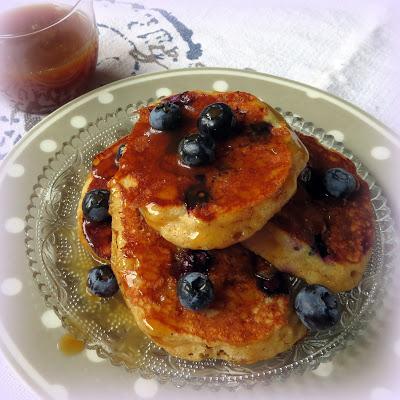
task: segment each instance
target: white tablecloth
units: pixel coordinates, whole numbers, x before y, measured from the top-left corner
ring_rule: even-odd
[[[353,1],[345,5],[338,1],[242,1],[234,0],[228,1],[205,0],[194,2],[150,0],[144,1],[95,0],[95,9],[100,35],[100,50],[96,81],[97,86],[131,75],[172,68],[203,66],[224,66],[243,69],[247,68],[300,81],[325,90],[350,101],[376,117],[396,131],[400,132],[400,116],[399,75],[396,76],[395,63],[399,61],[399,31],[394,31],[399,20],[398,4],[396,9],[396,1]],[[40,116],[24,115],[0,100],[0,161],[31,126],[38,122]],[[0,385],[3,399],[28,399],[35,398],[30,389],[25,386],[0,355]]]

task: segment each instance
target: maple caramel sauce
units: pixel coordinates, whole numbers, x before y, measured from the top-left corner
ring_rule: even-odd
[[[69,15],[69,8],[52,4],[39,4],[16,8],[0,14],[0,90],[20,109],[27,112],[46,113],[50,111],[83,93],[96,66],[98,51],[98,37],[96,25],[93,19],[81,12],[76,10]]]
[[[118,169],[118,167],[115,162],[115,157],[120,146],[126,142],[126,138],[122,138],[110,147],[100,153],[94,158],[91,173],[91,181],[87,190],[87,192],[97,189],[104,189],[108,190],[108,181],[114,176]],[[112,237],[111,220],[102,222],[92,222],[83,217],[82,228],[85,237],[90,247],[92,248],[96,255],[103,259],[111,259],[111,243]]]
[[[76,355],[80,353],[84,350],[85,346],[84,342],[67,333],[62,336],[59,340],[57,344],[57,347],[59,351],[63,354],[67,356],[71,356]]]
[[[214,193],[218,193],[218,208],[232,209],[242,205],[243,192],[249,190],[255,191],[258,197],[263,189],[258,188],[259,177],[248,169],[249,173],[235,173],[237,171],[242,172],[244,164],[253,165],[255,157],[251,152],[265,150],[269,145],[286,163],[290,153],[284,144],[279,142],[279,134],[269,135],[271,126],[266,127],[262,134],[254,134],[253,125],[268,125],[263,121],[266,111],[265,106],[251,103],[253,96],[246,93],[231,92],[214,94],[193,92],[185,92],[162,100],[175,103],[180,106],[182,117],[180,124],[176,129],[168,131],[158,131],[150,126],[149,117],[154,105],[141,109],[139,119],[128,139],[128,148],[122,160],[122,173],[118,173],[118,178],[123,179],[124,173],[128,174],[134,171],[140,190],[128,199],[138,208],[146,207],[152,204],[160,206],[175,206],[184,203],[186,191],[204,177],[202,184],[205,188],[212,187]],[[179,161],[178,144],[183,137],[198,132],[198,118],[205,107],[216,102],[222,102],[231,106],[237,121],[234,134],[228,140],[219,140],[216,149],[216,160],[210,165],[195,167],[187,167]],[[205,221],[212,221],[215,217],[214,209],[206,203],[202,206],[195,207],[189,211],[195,217]],[[271,194],[282,183],[271,179]]]
[[[110,222],[104,222],[100,223],[96,222],[88,221],[84,218],[82,228],[86,240],[97,256],[101,259],[109,260],[111,257],[111,251],[112,231]]]
[[[89,255],[85,253],[77,259],[73,259],[69,264],[65,266],[65,270],[68,275],[73,277],[71,283],[75,288],[77,296],[79,299],[80,307],[74,311],[78,321],[89,322],[91,327],[97,326],[108,332],[105,339],[107,342],[107,349],[111,349],[108,341],[111,334],[114,341],[112,344],[118,347],[117,352],[121,351],[121,345],[126,346],[126,350],[129,355],[129,361],[137,360],[141,355],[139,350],[146,342],[146,337],[137,326],[136,322],[133,315],[127,306],[119,291],[111,298],[104,299],[91,293],[87,286],[87,277],[88,271],[98,263]],[[75,336],[67,333],[68,336],[62,336],[56,344],[60,353],[66,356],[77,354],[82,347],[81,341],[75,338]],[[73,330],[82,331],[82,327],[75,326]],[[88,329],[86,324],[85,331]]]

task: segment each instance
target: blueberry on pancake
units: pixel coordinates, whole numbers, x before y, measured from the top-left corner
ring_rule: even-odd
[[[371,255],[375,230],[374,225],[375,217],[371,202],[368,184],[358,176],[354,163],[334,150],[326,148],[314,138],[300,134],[300,138],[308,150],[310,159],[307,166],[299,176],[297,191],[287,204],[256,234],[244,242],[245,246],[270,262],[278,269],[303,279],[310,284],[320,284],[335,292],[346,291],[358,285]]]

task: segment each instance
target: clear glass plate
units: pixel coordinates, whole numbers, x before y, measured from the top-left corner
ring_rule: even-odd
[[[78,239],[76,229],[76,210],[83,184],[91,166],[91,160],[99,152],[130,131],[136,119],[135,110],[145,103],[141,102],[116,111],[94,122],[71,138],[45,167],[33,189],[26,219],[26,246],[31,272],[48,306],[52,308],[60,318],[64,327],[78,338],[84,340],[88,348],[95,349],[100,357],[108,358],[113,365],[120,365],[131,371],[136,371],[146,378],[154,377],[161,381],[167,381],[179,386],[190,384],[197,387],[206,386],[213,388],[251,386],[259,382],[266,383],[276,379],[282,380],[293,373],[300,374],[307,370],[316,368],[319,364],[332,358],[335,353],[349,343],[366,326],[382,296],[394,256],[396,244],[394,228],[390,210],[380,188],[358,159],[331,136],[296,114],[279,109],[293,129],[315,136],[325,145],[335,149],[354,161],[360,176],[369,183],[376,219],[376,239],[371,259],[359,286],[348,292],[339,294],[344,311],[340,323],[332,330],[310,334],[288,351],[272,359],[249,366],[241,366],[222,361],[210,360],[191,362],[171,356],[155,345],[138,330],[133,318],[120,295],[110,299],[98,299],[86,293],[86,277],[88,269],[96,263],[84,250]],[[293,279],[292,286],[302,285],[301,281]]]

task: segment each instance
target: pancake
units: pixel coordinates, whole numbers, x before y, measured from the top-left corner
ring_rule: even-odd
[[[133,313],[140,329],[157,344],[173,355],[189,360],[200,360],[208,358],[222,359],[238,363],[247,364],[270,358],[288,349],[306,334],[306,329],[297,318],[288,294],[266,295],[257,288],[253,269],[254,265],[254,255],[240,245],[235,245],[226,249],[211,251],[214,260],[208,274],[214,287],[215,299],[207,309],[200,311],[192,311],[182,307],[177,296],[177,278],[173,268],[175,255],[180,249],[160,236],[157,232],[147,225],[139,211],[131,206],[131,189],[125,187],[123,182],[113,179],[109,185],[111,190],[110,203],[110,212],[112,216],[112,268],[117,278],[122,295]]]
[[[92,222],[85,219],[82,210],[82,202],[87,192],[96,189],[108,189],[108,182],[115,174],[118,168],[115,162],[115,156],[120,145],[126,141],[126,138],[123,138],[118,141],[95,156],[92,162],[92,168],[86,179],[82,189],[82,193],[77,210],[77,227],[78,237],[81,243],[89,254],[98,261],[108,263],[111,257],[111,242],[112,238],[111,225],[110,221],[102,222]]]
[[[162,99],[179,105],[182,113],[181,125],[173,131],[157,131],[149,126],[149,114],[156,104],[139,109],[139,118],[127,140],[126,150],[120,161],[120,167],[115,177],[130,192],[129,196],[131,207],[139,209],[148,224],[157,231],[167,240],[179,247],[195,249],[211,249],[224,248],[248,238],[263,226],[290,198],[295,193],[297,176],[304,167],[308,158],[307,152],[297,137],[288,127],[282,116],[254,96],[243,92],[229,92],[225,93],[192,91]],[[184,137],[197,131],[197,118],[206,105],[221,101],[231,107],[237,120],[236,131],[232,137],[216,142],[216,160],[208,166],[188,168],[179,163],[177,150],[179,141]],[[201,193],[203,200],[193,203],[188,198],[196,198]]]
[[[128,140],[124,138],[96,156],[93,161],[93,167],[84,185],[78,211],[78,225],[79,237],[86,249],[98,260],[109,264],[112,251],[111,265],[117,277],[123,297],[135,316],[139,327],[154,341],[173,355],[191,360],[200,360],[206,358],[217,358],[240,363],[250,363],[269,358],[288,349],[306,334],[306,330],[297,318],[288,295],[284,294],[268,297],[256,287],[254,272],[254,255],[239,245],[213,252],[214,261],[210,275],[218,297],[208,310],[198,312],[186,310],[180,304],[176,294],[177,277],[171,267],[174,255],[179,249],[164,239],[146,224],[138,210],[131,207],[129,190],[122,196],[124,181],[111,180],[116,171],[115,156],[120,145]],[[89,190],[111,188],[110,211],[113,223],[113,231],[108,223],[90,223],[84,219],[82,212],[82,200]],[[235,330],[227,329],[226,320]]]
[[[337,199],[321,196],[306,188],[300,179],[296,193],[280,212],[271,219],[265,227],[243,243],[246,247],[270,262],[278,269],[303,279],[310,284],[321,284],[336,292],[349,290],[357,286],[361,279],[371,254],[374,240],[374,214],[371,202],[368,184],[358,176],[354,164],[347,158],[335,151],[324,147],[315,138],[299,134],[300,138],[308,150],[310,158],[308,164],[313,174],[321,176],[327,169],[339,167],[351,172],[357,179],[359,188],[346,199]]]

